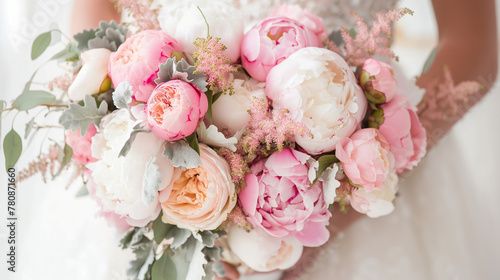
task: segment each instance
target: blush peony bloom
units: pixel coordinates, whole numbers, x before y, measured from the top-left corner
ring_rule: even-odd
[[[85,135],[81,136],[80,129],[78,129],[74,132],[70,130],[66,131],[66,135],[65,140],[67,145],[71,147],[73,151],[73,157],[79,162],[84,165],[88,164],[87,163],[96,161],[96,159],[92,157],[91,145],[92,141],[91,140],[93,136],[97,133],[97,131],[93,123],[91,123],[86,132]]]
[[[165,33],[161,31],[151,30],[147,30],[138,33],[128,39],[120,46],[116,52],[111,54],[111,56],[108,67],[108,72],[113,84],[115,88],[123,81],[127,81],[132,85],[134,92],[132,96],[134,99],[146,103],[156,85],[153,80],[156,79],[160,64],[165,63],[167,59],[172,57],[172,53],[176,51],[180,52],[182,49],[176,40]]]
[[[377,103],[383,103],[388,102],[396,95],[397,91],[396,79],[394,77],[394,72],[390,66],[382,62],[380,62],[371,58],[366,60],[363,66],[360,77],[360,83],[364,90],[368,98],[372,98],[372,101]]]
[[[401,172],[405,169],[411,169],[416,166],[425,154],[426,150],[426,132],[419,120],[418,116],[414,107],[410,105],[405,95],[398,94],[388,103],[381,105],[384,113],[384,123],[379,127],[379,131],[389,143],[390,149],[395,158],[395,164],[396,172]]]
[[[185,52],[191,55],[198,49],[193,43],[197,38],[207,38],[207,27],[204,19],[198,8],[200,8],[208,23],[210,31],[210,36],[217,38],[221,38],[221,43],[228,47],[223,53],[235,63],[240,57],[240,46],[243,36],[243,16],[241,10],[237,9],[229,0],[213,0],[209,1],[203,0],[184,0],[182,1],[171,1],[160,9],[158,20],[163,31],[177,39]]]
[[[236,197],[235,186],[231,179],[230,170],[229,166],[225,160],[219,156],[210,148],[204,144],[200,144],[200,154],[202,165],[196,168],[184,170],[176,169],[173,180],[168,189],[160,194],[160,199],[163,212],[162,220],[166,223],[174,224],[181,228],[189,229],[194,231],[201,230],[213,230],[220,226],[221,223],[226,220],[228,213],[233,209],[236,204]]]
[[[227,132],[228,136],[233,136],[239,131],[245,128],[248,124],[251,118],[248,112],[253,98],[266,98],[264,89],[265,87],[265,83],[258,82],[257,80],[242,75],[237,77],[231,74],[229,80],[229,82],[233,85],[234,91],[234,95],[225,94],[221,95],[213,105],[212,110],[212,123],[217,126],[219,130]]]
[[[147,103],[146,112],[148,122],[153,132],[159,137],[168,141],[174,141],[188,136],[194,132],[200,121],[204,116],[208,108],[208,103],[206,95],[202,92],[194,85],[180,80],[171,80],[156,86]]]
[[[253,78],[261,82],[265,81],[270,70],[293,53],[302,48],[312,46],[318,47],[322,45],[315,33],[304,25],[295,20],[283,17],[269,18],[262,21],[253,27],[244,37],[241,46],[241,53],[242,65]]]
[[[108,64],[110,59],[111,51],[104,48],[97,48],[95,49],[91,49],[86,51],[81,54],[81,58],[83,65],[68,90],[68,95],[71,100],[75,101],[79,101],[84,99],[86,95],[89,95],[99,93],[103,83],[108,74]]]
[[[306,163],[310,156],[306,154],[286,147],[282,152],[275,152],[269,158],[259,161],[251,167],[252,173],[247,175],[245,179],[247,186],[239,192],[240,204],[247,215],[250,223],[256,227],[261,228],[274,237],[294,236],[305,246],[315,247],[323,244],[329,239],[329,232],[326,227],[329,222],[330,213],[327,208],[323,195],[321,182],[311,186],[308,177],[309,168]]]
[[[319,17],[309,11],[310,10],[303,9],[298,5],[284,5],[278,4],[275,9],[271,15],[271,17],[285,17],[293,19],[299,22],[314,32],[317,36],[320,42],[322,43],[328,38],[328,34],[323,24],[323,20]]]
[[[350,205],[358,212],[365,214],[369,217],[374,218],[390,214],[394,209],[393,199],[395,199],[398,188],[398,176],[394,173],[390,173],[387,177],[383,188],[369,192],[363,188],[354,188],[350,196]]]
[[[362,186],[369,192],[376,190],[382,189],[389,174],[393,171],[394,161],[394,156],[389,151],[389,145],[377,129],[371,128],[366,128],[356,132],[349,138],[345,138],[337,143],[335,155],[340,161],[345,173],[352,182]]]
[[[277,269],[284,270],[290,268],[300,259],[303,250],[303,246],[297,238],[293,236],[283,237],[283,238],[271,236],[263,230],[259,228],[255,228],[249,232],[236,226],[231,226],[228,231],[228,244],[232,253],[233,253],[244,263],[257,272],[268,272]]]
[[[266,95],[272,102],[273,108],[284,108],[289,111],[289,115],[294,121],[303,123],[312,131],[313,138],[296,136],[296,142],[306,151],[310,154],[318,154],[334,150],[338,141],[349,136],[359,127],[367,109],[367,102],[361,89],[357,84],[354,74],[345,61],[337,54],[326,49],[310,47],[297,51],[270,71],[266,81]]]
[[[96,195],[102,203],[104,211],[111,211],[125,218],[129,225],[142,227],[157,217],[161,209],[158,195],[148,206],[142,201],[142,184],[147,162],[160,151],[164,141],[151,133],[138,133],[126,157],[118,157],[119,153],[137,122],[132,120],[129,113],[126,109],[122,109],[105,116],[101,122],[100,131],[92,139],[92,154],[98,161],[86,165],[92,172],[92,176],[96,185]],[[158,156],[155,162],[161,174],[161,182],[159,188],[167,196],[170,190],[169,186],[175,169],[166,157]]]

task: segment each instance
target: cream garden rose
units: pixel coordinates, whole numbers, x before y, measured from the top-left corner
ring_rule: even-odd
[[[92,172],[95,183],[96,195],[102,203],[104,211],[111,211],[126,218],[127,223],[132,226],[144,226],[149,222],[157,217],[161,209],[157,196],[148,206],[142,201],[142,185],[146,164],[152,156],[156,155],[163,145],[164,141],[151,133],[139,133],[132,145],[126,157],[119,157],[119,152],[129,137],[133,127],[137,121],[131,120],[128,110],[120,109],[104,117],[100,125],[101,131],[92,138],[92,156],[98,160],[87,165]],[[170,192],[169,186],[175,169],[166,157],[158,156],[155,162],[161,174],[161,182],[159,188],[165,196]]]
[[[282,238],[269,235],[263,230],[258,228],[248,231],[233,225],[228,231],[228,243],[231,251],[244,263],[254,270],[260,272],[266,272],[278,269],[284,270],[293,266],[301,257],[303,249],[303,245],[294,236],[290,236]]]
[[[161,192],[160,199],[163,212],[162,220],[166,223],[174,224],[181,228],[189,229],[194,231],[201,230],[214,230],[226,219],[228,214],[234,207],[236,203],[236,197],[235,186],[231,179],[229,164],[210,148],[204,144],[200,144],[200,154],[202,165],[196,168],[184,170],[175,169],[174,179],[167,189]]]
[[[286,108],[289,112],[289,116],[295,121],[304,123],[312,132],[313,137],[296,137],[296,141],[308,154],[318,154],[334,150],[337,142],[344,138],[349,136],[359,127],[367,109],[367,102],[361,89],[357,84],[354,74],[342,57],[327,49],[312,47],[307,47],[297,51],[272,69],[266,79],[266,95],[272,102],[273,108]]]

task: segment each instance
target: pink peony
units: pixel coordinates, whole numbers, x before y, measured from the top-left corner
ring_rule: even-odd
[[[200,121],[204,116],[208,108],[208,103],[206,95],[202,92],[194,85],[180,80],[171,80],[156,86],[147,103],[146,111],[148,122],[154,134],[163,139],[169,141],[174,141],[190,135],[195,131]]]
[[[169,58],[171,58],[174,51],[183,51],[176,40],[165,33],[161,31],[151,30],[146,30],[135,35],[127,39],[118,49],[115,53],[112,53],[108,66],[108,74],[112,81],[115,88],[123,81],[128,81],[132,86],[134,91],[133,98],[142,102],[146,102],[156,85],[153,80],[157,78],[157,73],[159,70],[159,65],[165,62]]]
[[[245,176],[247,186],[239,193],[240,203],[248,217],[249,222],[255,226],[263,229],[269,234],[276,237],[294,236],[305,246],[317,247],[323,244],[329,239],[329,232],[327,226],[331,215],[323,197],[321,181],[310,187],[308,176],[308,167],[306,163],[310,156],[287,147],[281,152],[275,152],[268,158],[255,163],[251,168],[252,173]]]
[[[381,106],[384,112],[384,123],[379,127],[379,131],[389,143],[390,149],[395,158],[395,167],[397,173],[401,172],[405,169],[410,169],[417,165],[426,152],[426,132],[419,120],[416,112],[416,108],[409,104],[406,96],[398,93],[390,102]]]
[[[397,88],[396,81],[394,77],[394,72],[390,66],[382,62],[380,62],[371,58],[366,60],[363,66],[360,78],[360,83],[368,97],[372,96],[373,98],[377,99],[378,103],[383,103],[388,102],[395,96],[397,92]]]
[[[303,9],[298,5],[282,5],[278,4],[275,9],[271,15],[273,17],[286,17],[297,21],[304,25],[315,33],[322,44],[323,41],[328,39],[328,34],[323,24],[323,20],[319,17],[309,11],[310,10]]]
[[[394,157],[389,151],[389,145],[377,129],[371,128],[366,128],[356,132],[349,138],[345,138],[339,141],[336,146],[336,156],[340,161],[346,174],[352,183],[359,185],[365,188],[368,192],[383,188],[387,177],[393,168],[394,162]]]
[[[91,140],[93,136],[97,133],[97,131],[93,123],[91,123],[86,132],[85,135],[81,136],[80,129],[78,129],[74,132],[70,130],[66,131],[66,135],[65,140],[67,145],[71,147],[73,151],[73,157],[79,162],[84,165],[88,164],[90,162],[94,162],[98,159],[92,157],[91,145],[92,141]]]
[[[269,18],[262,21],[253,27],[244,37],[241,46],[241,53],[242,65],[253,78],[262,82],[266,80],[267,75],[271,69],[299,49],[310,46],[320,47],[321,43],[315,33],[304,25],[297,21],[292,19],[281,17],[276,18]]]

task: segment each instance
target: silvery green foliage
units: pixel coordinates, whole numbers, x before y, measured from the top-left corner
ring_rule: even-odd
[[[75,131],[80,128],[81,136],[85,134],[90,124],[93,123],[98,128],[102,118],[106,115],[108,106],[106,102],[103,100],[98,108],[94,98],[90,95],[86,95],[83,101],[84,105],[82,106],[78,104],[73,103],[69,104],[69,108],[64,111],[59,119],[59,124],[63,126],[66,130],[70,130]]]
[[[142,184],[142,201],[147,205],[151,204],[151,202],[155,199],[158,194],[159,186],[161,183],[161,174],[159,171],[159,166],[155,164],[156,156],[152,156],[146,164]]]
[[[75,35],[74,38],[78,43],[78,47],[81,52],[89,49],[100,48],[106,48],[113,52],[117,50],[120,45],[124,42],[128,30],[124,27],[115,23],[114,21],[109,22],[101,21],[98,28],[94,30],[95,29],[86,30],[82,32]]]
[[[173,243],[169,246],[173,249],[176,249],[185,243],[192,234],[191,230],[179,228],[176,226],[172,226],[168,232],[167,233],[165,237],[167,239],[173,238]]]
[[[134,279],[147,280],[151,279],[151,270],[153,263],[155,259],[155,247],[152,240],[149,239],[145,234],[149,232],[149,228],[145,227],[143,228],[135,228],[129,231],[125,236],[120,242],[123,249],[130,248],[136,256],[135,260],[131,261],[131,266],[127,271],[127,275]]]
[[[171,58],[170,58],[164,63],[159,66],[158,78],[154,80],[156,84],[160,84],[168,81],[172,79],[177,79],[192,83],[197,87],[203,92],[206,92],[208,83],[206,82],[207,78],[205,74],[201,72],[195,73],[196,68],[188,63],[183,59],[178,62]]]
[[[182,140],[173,142],[169,142],[164,148],[163,155],[169,159],[173,166],[182,169],[186,169],[197,168],[202,164],[200,156],[188,143]]]
[[[125,157],[128,153],[138,133],[148,133],[152,132],[150,130],[146,130],[142,128],[140,123],[136,125],[135,125],[132,132],[131,133],[129,138],[125,143],[121,150],[120,149],[119,157]]]
[[[132,102],[132,99],[133,89],[131,85],[128,81],[122,81],[116,88],[112,95],[114,105],[118,108],[123,109],[128,109],[129,107],[128,103]]]

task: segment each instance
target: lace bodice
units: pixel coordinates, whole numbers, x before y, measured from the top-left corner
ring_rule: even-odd
[[[349,13],[356,12],[369,22],[376,17],[376,12],[384,12],[394,7],[398,0],[314,0],[316,1],[308,0],[232,0],[234,4],[238,6],[244,11],[245,17],[245,22],[247,26],[252,26],[255,22],[268,16],[272,13],[277,4],[292,4],[299,5],[304,8],[323,18],[324,24],[328,31],[332,31],[341,26],[348,28],[353,27],[355,23],[354,19]]]

